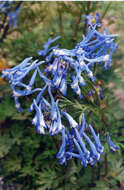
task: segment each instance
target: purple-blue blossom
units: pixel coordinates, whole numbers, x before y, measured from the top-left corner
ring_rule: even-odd
[[[109,145],[111,151],[115,152],[116,151],[120,149],[114,144],[114,143],[111,139],[109,133],[107,133],[107,141]]]
[[[85,23],[91,26],[94,25],[98,26],[96,27],[101,27],[101,22],[99,13],[97,11],[96,15],[92,16],[93,15],[84,15],[85,17]]]

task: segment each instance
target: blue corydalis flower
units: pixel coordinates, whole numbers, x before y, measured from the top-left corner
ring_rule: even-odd
[[[82,148],[86,159],[89,159],[89,155],[90,153],[87,149],[85,144],[81,137],[81,136],[77,129],[76,128],[74,129],[75,131],[76,138],[80,144],[81,148]]]
[[[79,97],[81,100],[83,97],[82,93],[81,95],[81,90],[79,86],[79,84],[78,75],[77,77],[73,76],[72,75],[73,82],[71,83],[71,87],[73,90]]]
[[[64,164],[65,163],[66,165],[66,140],[65,129],[64,126],[61,132],[62,134],[62,143],[60,147],[60,149],[57,155],[56,154],[56,158],[60,159],[59,162],[60,164]]]
[[[100,159],[100,155],[97,151],[95,146],[88,136],[84,133],[83,134],[84,137],[88,143],[90,147],[90,150],[91,156],[93,159],[94,160],[98,161]]]
[[[89,15],[85,15],[85,20],[86,24],[91,25],[89,26],[96,25],[97,27],[101,27],[101,22],[99,13],[95,13],[97,14],[94,16]]]
[[[75,146],[76,146],[80,156],[81,162],[84,167],[86,167],[88,162],[87,161],[85,157],[83,152],[82,151],[80,146],[75,138],[73,140],[75,144]]]
[[[8,24],[9,28],[11,25],[15,30],[17,26],[18,14],[21,8],[21,6],[17,7],[15,11],[12,11],[12,7],[13,9],[12,5],[16,2],[12,1],[3,1],[0,5],[0,12],[6,12],[6,14],[7,14],[9,18]]]
[[[39,94],[37,96],[35,100],[36,104],[39,104],[40,100],[43,98],[43,94],[45,91],[47,87],[47,85],[45,85],[41,90]],[[34,110],[34,103],[33,103],[30,105],[30,108],[26,109],[30,112]]]
[[[57,109],[55,101],[53,95],[52,96],[51,86],[49,86],[48,89],[49,94],[51,101],[51,110],[50,119],[53,120],[57,120]]]
[[[104,148],[101,143],[100,141],[99,134],[97,136],[92,126],[90,125],[88,125],[89,128],[93,136],[95,142],[95,146],[97,150],[100,154],[103,154],[104,150]]]
[[[46,42],[43,46],[44,50],[41,50],[37,52],[39,56],[43,56],[43,57],[47,55],[47,53],[53,49],[56,49],[56,47],[50,48],[50,45],[60,38],[60,36],[57,37],[53,39],[49,38],[48,41],[49,42]]]
[[[52,135],[58,134],[63,128],[63,127],[61,119],[61,115],[58,107],[58,99],[55,104],[56,105],[55,110],[56,118],[52,119],[54,118],[51,118],[51,123],[49,131],[49,134]]]
[[[2,72],[2,78],[7,77],[7,79],[11,80],[9,81],[13,80],[14,76],[13,76],[14,74],[17,78],[18,75],[22,75],[23,73],[19,70],[24,69],[26,69],[24,68],[32,63],[28,62],[33,58],[31,57],[24,59],[21,63],[13,68],[9,69],[3,69]]]
[[[14,29],[16,29],[17,25],[17,18],[18,14],[21,9],[21,7],[19,7],[13,12],[8,12],[9,20],[8,26],[9,24],[9,26],[13,26]]]
[[[63,77],[59,86],[59,89],[61,93],[65,96],[67,95],[67,82],[66,77]]]
[[[52,82],[53,86],[55,86],[57,89],[59,87],[62,79],[62,75],[58,74],[58,72],[56,72]]]
[[[82,115],[82,116],[80,128],[80,135],[83,136],[83,132],[85,131],[86,126],[86,122],[85,117],[83,112]]]
[[[17,96],[12,96],[14,97],[15,105],[15,106],[18,111],[18,112],[22,112],[21,104],[20,104]]]
[[[38,106],[36,103],[35,99],[34,101],[34,109],[36,110],[36,114],[33,120],[32,121],[32,122],[36,127],[37,132],[40,134],[45,134],[45,130],[43,129],[47,128],[46,124],[45,123],[43,114],[41,109],[41,105]]]
[[[72,152],[66,152],[67,156],[71,157],[72,158],[73,157],[79,159],[81,159],[80,155]]]
[[[33,57],[28,57],[30,58],[27,58],[19,65],[11,69],[4,69],[2,72],[2,76],[4,79],[5,75],[9,80],[9,82],[16,85],[24,79],[29,72],[35,69],[40,65],[44,63],[44,61],[38,62],[38,60],[36,60],[31,63],[29,62],[32,58]],[[35,75],[33,78],[31,83],[35,81],[32,81],[35,80]]]
[[[55,133],[56,134],[58,134],[63,128],[62,121],[61,120],[61,116],[58,106],[58,101],[57,99],[56,103],[57,117],[57,127]]]
[[[65,116],[69,123],[71,128],[74,128],[78,126],[78,124],[67,112],[63,112],[61,113]]]
[[[107,133],[107,141],[109,145],[111,151],[116,151],[120,149],[111,141],[111,139],[109,133]]]

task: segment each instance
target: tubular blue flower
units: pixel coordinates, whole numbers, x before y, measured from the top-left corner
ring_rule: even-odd
[[[51,126],[49,131],[50,135],[54,135],[59,133],[59,131],[60,133],[63,128],[63,126],[61,120],[61,116],[58,106],[58,101],[57,99],[56,106],[56,112],[57,114],[55,119],[51,121]]]
[[[50,50],[57,49],[58,47],[58,45],[55,46],[50,48],[49,51],[51,51],[47,57],[45,58],[46,62],[50,62],[51,58],[54,56],[54,52]]]
[[[104,150],[104,148],[101,143],[100,141],[99,134],[97,136],[92,126],[90,125],[88,125],[88,127],[90,130],[93,136],[95,142],[96,150],[101,154],[103,154]]]
[[[12,4],[14,4],[14,1],[3,1],[0,5],[0,13],[5,12],[6,12],[6,13],[9,18],[8,26],[11,27],[9,26],[13,26],[14,30],[17,26],[17,17],[19,12],[21,8],[21,6],[17,7],[15,11],[11,11],[13,10]]]
[[[49,86],[48,89],[49,94],[51,101],[51,112],[50,119],[53,120],[57,120],[57,111],[56,104],[53,97],[51,90],[51,86]]]
[[[74,137],[73,140],[75,144],[75,145],[77,148],[80,155],[81,162],[84,167],[86,167],[88,162],[87,161],[85,158],[83,153],[76,139]]]
[[[38,60],[34,60],[36,61],[32,62],[30,66],[26,67],[26,66],[23,68],[20,67],[19,69],[19,67],[11,69],[8,69],[4,71],[4,75],[7,75],[10,81],[10,83],[12,82],[16,82],[16,84],[18,84],[17,82],[21,82],[31,70],[35,69],[40,65],[45,62],[43,61],[42,61],[38,63],[37,64]]]
[[[92,72],[84,62],[84,59],[83,61],[81,57],[80,62],[80,64],[79,62],[81,69],[81,71],[85,71],[87,75],[92,81],[92,82],[96,81],[95,77],[94,77]]]
[[[72,153],[73,151],[74,153],[74,147],[73,138],[71,134],[69,132],[67,128],[65,128],[67,133],[66,138],[66,143],[68,152]],[[72,159],[72,155],[71,154],[67,154],[67,160]]]
[[[59,75],[58,72],[56,72],[54,77],[52,81],[53,87],[54,85],[57,89],[58,88],[60,84],[62,79],[62,75]]]
[[[13,91],[13,96],[19,97],[22,96],[26,96],[34,93],[38,91],[41,91],[41,88],[37,88],[33,90],[28,89],[30,90],[25,89],[27,90],[19,90],[12,87]]]
[[[66,159],[67,158],[63,157],[59,160],[59,164],[62,164],[60,165],[65,164],[66,166]]]
[[[49,134],[50,136],[54,135],[57,129],[57,120],[52,120],[50,126],[49,130]]]
[[[9,69],[3,69],[2,72],[2,78],[7,77],[9,79],[13,78],[12,75],[16,73],[17,73],[18,69],[20,72],[20,70],[25,68],[27,66],[31,64],[31,63],[28,62],[33,58],[31,57],[28,58],[24,59],[24,61],[23,61],[18,65],[13,68]]]
[[[80,144],[82,149],[83,149],[85,158],[88,160],[89,158],[89,154],[90,154],[85,145],[85,144],[82,139],[77,129],[75,128],[74,128],[76,136],[76,138]]]
[[[65,129],[64,126],[61,132],[62,134],[62,143],[59,151],[57,155],[56,154],[56,158],[60,159],[59,163],[61,164],[65,163],[66,165],[66,142],[65,133]]]
[[[42,98],[41,103],[41,107],[44,112],[49,111],[50,111],[51,106],[49,102],[43,97]]]
[[[88,143],[90,147],[91,152],[90,150],[91,154],[91,156],[94,160],[98,161],[100,159],[100,155],[97,151],[95,146],[90,139],[84,132],[83,135],[84,137]]]
[[[109,133],[107,133],[107,141],[109,145],[111,151],[115,152],[116,151],[120,149],[111,141],[111,139]]]
[[[22,112],[22,109],[18,99],[18,98],[19,97],[13,96],[14,97],[15,105],[15,106],[18,111],[18,112]]]
[[[57,56],[71,56],[71,57],[76,55],[74,54],[73,50],[61,49],[53,49],[54,55]]]
[[[9,24],[9,26],[13,26],[14,29],[16,29],[17,25],[17,16],[20,10],[21,10],[21,6],[20,6],[13,12],[8,12],[9,20],[8,26]]]
[[[71,128],[74,128],[78,126],[78,124],[67,112],[63,112],[61,113],[65,116],[69,123]]]
[[[47,100],[43,97],[42,98],[39,105],[40,105],[40,106],[42,110],[44,115],[46,114],[46,116],[49,112],[51,108],[51,106]]]
[[[82,93],[81,95],[81,90],[78,84],[78,77],[76,77],[72,76],[73,80],[72,84],[71,82],[71,87],[73,90],[79,97],[81,100],[83,97]]]
[[[32,89],[33,84],[34,84],[37,73],[37,70],[35,70],[28,85],[30,89],[31,87]]]
[[[35,99],[34,102],[34,109],[36,110],[36,114],[35,117],[32,122],[36,127],[37,132],[40,134],[45,134],[45,130],[43,129],[47,128],[45,123],[43,114],[41,110],[41,106],[37,107],[39,106],[37,105]]]
[[[111,49],[108,59],[106,61],[103,69],[109,69],[110,68],[110,64],[112,60],[112,56],[115,50],[117,49],[118,45],[113,43],[112,44]]]
[[[61,116],[58,106],[58,102],[59,100],[56,101],[57,117],[57,128],[55,132],[55,134],[58,134],[63,128],[62,121],[61,120]]]
[[[84,113],[82,113],[82,117],[80,129],[80,134],[82,138],[83,135],[84,130],[85,132],[85,127],[86,123]]]
[[[42,77],[40,78],[44,80],[44,81],[48,86],[51,85],[51,80],[46,77],[46,76],[42,74],[38,66],[37,70],[39,74],[39,76]]]
[[[31,78],[31,80],[30,80],[28,85],[25,85],[24,83],[16,81],[17,82],[13,81],[15,82],[12,81],[11,83],[11,87],[14,88],[16,86],[20,87],[24,87],[27,91],[31,91],[32,89],[33,84],[34,84],[37,72],[37,70],[35,70]]]
[[[78,80],[81,87],[85,86],[86,84],[84,79],[81,75],[81,69],[79,67],[78,74]]]
[[[49,38],[48,41],[49,42],[46,42],[43,46],[44,50],[41,50],[37,52],[39,56],[41,56],[45,57],[47,54],[51,49],[52,48],[49,48],[50,45],[60,38],[60,36],[57,37],[53,39]]]
[[[101,27],[101,22],[99,13],[97,11],[95,18],[96,16],[96,23],[98,27]]]
[[[42,98],[42,96],[45,91],[47,87],[47,85],[45,85],[41,90],[39,94],[37,96],[35,100],[36,104],[38,104],[39,103],[41,98]],[[31,108],[26,109],[30,112],[33,111],[34,107],[34,103],[32,103],[30,107]]]
[[[67,95],[67,84],[66,77],[63,77],[60,84],[59,89],[61,93],[65,96]]]
[[[72,157],[79,159],[81,159],[80,155],[75,153],[70,152],[66,152],[66,154]]]

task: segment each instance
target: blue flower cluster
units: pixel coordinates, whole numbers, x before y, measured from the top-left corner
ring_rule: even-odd
[[[17,17],[19,12],[21,8],[21,6],[17,7],[15,11],[13,11],[11,10],[13,5],[15,2],[13,1],[7,1],[5,0],[1,2],[0,5],[0,13],[3,12],[4,12],[8,15],[9,19],[9,20],[8,24],[10,28],[12,25],[13,29],[16,29],[17,25]]]
[[[71,82],[70,86],[74,92],[81,98],[83,97],[81,90],[86,84],[83,76],[85,75],[93,82],[97,81],[91,70],[94,64],[103,65],[104,70],[110,68],[110,63],[112,59],[112,55],[117,47],[117,43],[114,43],[114,38],[118,35],[110,35],[106,29],[103,34],[99,33],[96,28],[96,24],[91,26],[89,26],[87,36],[83,36],[83,40],[75,46],[72,50],[62,49],[57,46],[50,47],[53,42],[54,42],[61,37],[57,37],[54,39],[49,39],[48,42],[43,45],[43,50],[38,51],[38,55],[44,60],[39,62],[38,60],[32,61],[32,57],[26,58],[22,63],[15,67],[10,69],[5,69],[2,73],[2,77],[7,77],[10,83],[11,87],[13,91],[13,97],[15,101],[15,105],[19,112],[23,110],[22,109],[19,99],[23,96],[27,96],[35,93],[36,95],[27,111],[34,111],[35,113],[32,123],[35,125],[36,129],[39,134],[45,134],[47,129],[50,136],[61,134],[62,136],[62,143],[59,151],[57,155],[60,164],[66,164],[66,161],[74,157],[80,159],[83,166],[85,167],[89,164],[93,165],[100,160],[101,155],[104,153],[104,148],[101,143],[99,134],[96,134],[92,126],[87,123],[85,119],[83,112],[82,115],[82,120],[81,124],[78,124],[67,111],[60,109],[59,101],[62,101],[60,96],[59,100],[53,94],[56,89],[60,91],[63,96],[67,96],[67,88],[69,84],[68,81],[71,77]],[[114,143],[112,142],[108,132],[107,139],[111,150],[114,151],[118,149]],[[37,88],[35,84],[35,80],[38,75],[44,83],[44,86]],[[98,86],[99,91],[101,99],[103,99],[102,88]],[[65,121],[69,124],[70,128],[64,125]],[[26,77],[31,74],[32,76],[28,82],[29,77]],[[94,92],[93,89],[89,94]]]

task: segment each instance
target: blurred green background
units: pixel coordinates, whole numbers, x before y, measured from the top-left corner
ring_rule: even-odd
[[[51,137],[38,135],[31,123],[31,117],[33,116],[26,111],[17,114],[12,97],[12,93],[8,83],[0,77],[0,175],[3,179],[6,188],[10,189],[11,184],[15,190],[86,190],[93,189],[95,190],[124,189],[124,164],[123,160],[124,136],[124,66],[123,62],[124,58],[123,54],[124,52],[124,2],[67,2],[23,2],[21,10],[18,16],[18,24],[17,29],[10,28],[6,37],[0,45],[0,70],[19,64],[24,58],[32,56],[38,59],[37,52],[38,50],[42,49],[42,44],[46,42],[49,37],[53,38],[60,34],[62,37],[59,41],[60,47],[70,49],[74,47],[77,42],[81,41],[83,33],[84,35],[87,29],[84,20],[83,14],[95,14],[95,12],[99,12],[101,16],[103,27],[99,30],[101,31],[107,26],[111,34],[115,33],[119,34],[118,42],[119,46],[113,57],[111,70],[105,71],[97,70],[97,76],[103,83],[104,94],[106,98],[107,116],[108,119],[105,127],[109,127],[112,132],[118,134],[118,136],[115,140],[120,148],[120,151],[116,153],[108,153],[106,147],[106,153],[101,163],[94,167],[83,168],[79,162],[69,161],[67,166],[59,166],[55,157],[57,150],[56,140]],[[96,123],[101,126],[100,119]],[[93,119],[94,115],[90,118]]]

